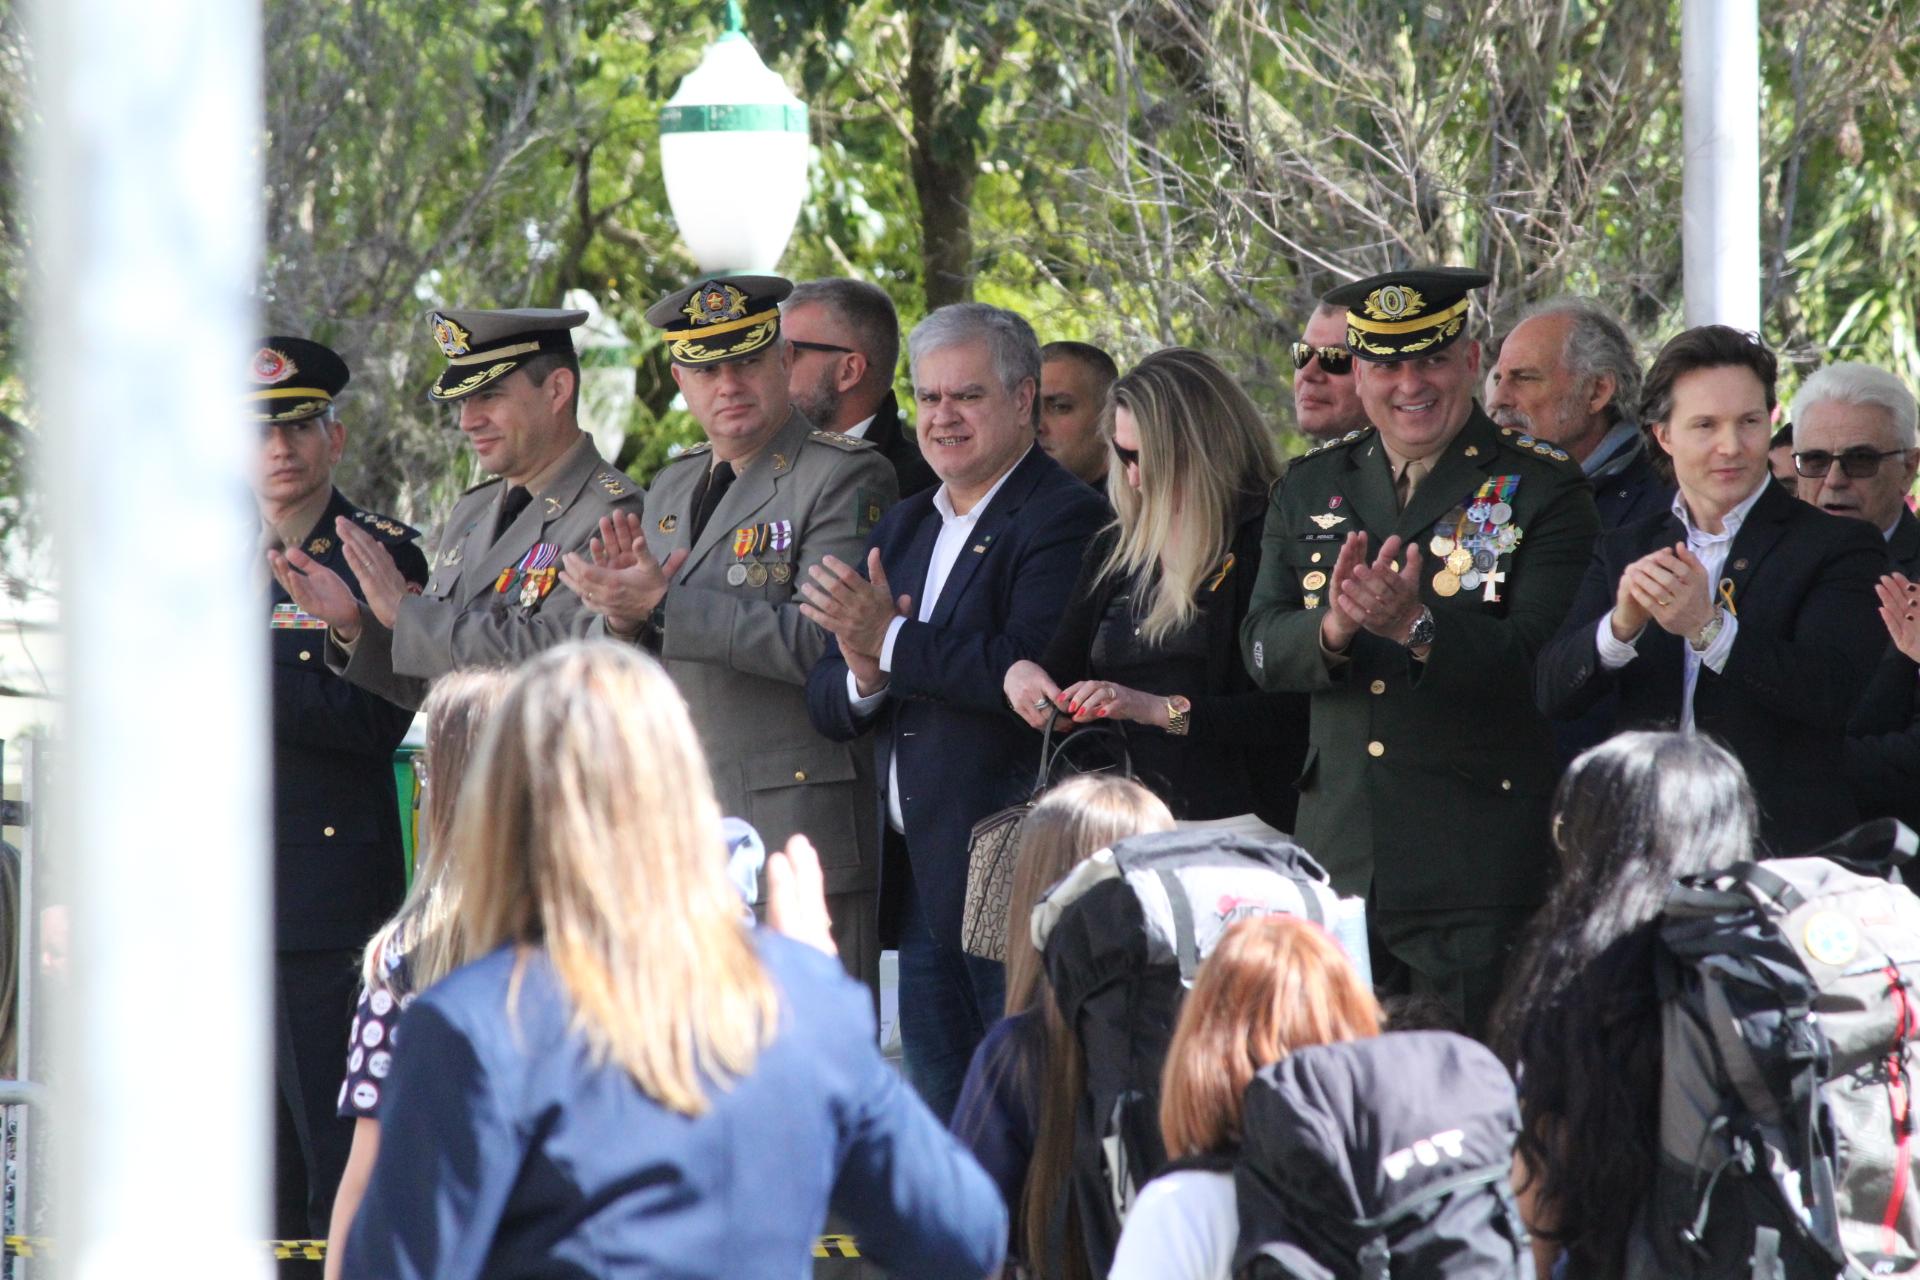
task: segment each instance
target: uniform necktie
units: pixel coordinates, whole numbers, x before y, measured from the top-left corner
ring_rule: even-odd
[[[1425,464],[1418,460],[1409,460],[1403,464],[1396,485],[1396,495],[1399,508],[1404,510],[1426,469]]]
[[[697,541],[708,522],[737,476],[732,464],[722,461],[709,468],[694,498],[694,513],[690,541]]]
[[[522,511],[530,504],[532,497],[530,490],[524,486],[512,486],[507,491],[503,500],[501,514],[495,530],[494,541],[498,541],[512,525]]]

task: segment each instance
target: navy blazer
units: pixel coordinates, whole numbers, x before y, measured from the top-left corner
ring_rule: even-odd
[[[271,581],[274,768],[276,950],[358,949],[399,904],[404,892],[404,857],[392,758],[415,714],[332,673],[323,661],[327,630],[301,616],[277,581]],[[357,507],[335,489],[323,515],[301,545],[308,555],[338,574],[357,595],[359,589],[335,529],[335,517],[347,517],[387,547],[402,575],[417,588],[427,580],[427,566],[414,529]]]
[[[936,941],[958,948],[966,885],[968,839],[977,820],[1030,797],[1041,737],[1010,710],[1003,692],[1004,673],[1020,659],[1038,659],[1055,631],[1078,576],[1087,544],[1110,516],[1103,498],[1034,446],[1016,465],[981,516],[945,583],[929,622],[908,620],[895,640],[888,697],[868,720],[855,717],[847,692],[847,667],[834,638],[810,674],[806,695],[813,724],[825,736],[843,742],[875,727],[876,778],[886,780],[896,751],[907,857],[920,902]],[[916,615],[942,518],[931,502],[937,489],[905,498],[887,512],[871,534],[894,592],[912,596]],[[881,902],[897,906],[885,883],[890,872],[883,856]],[[881,823],[887,823],[885,781],[877,790]],[[890,909],[882,920],[882,937],[891,937],[896,913]]]
[[[759,932],[756,949],[781,993],[781,1028],[745,1078],[709,1091],[710,1109],[698,1118],[668,1112],[616,1065],[594,1063],[544,951],[529,950],[522,965],[510,945],[460,970],[424,993],[400,1021],[378,1160],[347,1243],[344,1274],[374,1280],[475,1280],[513,1277],[792,1280],[809,1272],[812,1246],[830,1207],[857,1236],[861,1252],[898,1275],[977,1280],[1001,1265],[1007,1214],[992,1182],[879,1054],[869,994],[843,975],[836,959],[775,934]]]
[[[1892,816],[1920,830],[1920,667],[1888,641],[1881,660],[1848,728],[1847,772],[1861,820]],[[1920,581],[1920,522],[1910,510],[1903,510],[1887,543],[1893,568],[1913,581]]]
[[[1863,522],[1822,513],[1770,480],[1732,542],[1723,574],[1733,595],[1740,627],[1722,673],[1702,667],[1694,698],[1695,728],[1720,740],[1744,765],[1761,810],[1763,838],[1776,854],[1798,853],[1850,830],[1857,820],[1843,768],[1844,728],[1885,646],[1873,586],[1886,567],[1886,547],[1879,533]],[[1612,610],[1624,567],[1654,550],[1686,540],[1682,524],[1670,512],[1603,535],[1564,628],[1537,659],[1535,682],[1538,705],[1552,718],[1576,717],[1611,690],[1618,696],[1614,730],[1677,728],[1684,686],[1683,640],[1650,623],[1636,643],[1638,658],[1612,672],[1599,663],[1596,633],[1600,619]]]
[[[1659,474],[1654,465],[1651,448],[1643,432],[1632,459],[1625,468],[1614,474],[1590,479],[1602,532],[1668,513],[1674,496],[1674,485]]]

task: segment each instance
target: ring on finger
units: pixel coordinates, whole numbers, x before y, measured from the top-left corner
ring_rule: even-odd
[[[1036,711],[1044,711],[1050,706],[1049,699],[1043,696],[1032,703],[1030,708]]]

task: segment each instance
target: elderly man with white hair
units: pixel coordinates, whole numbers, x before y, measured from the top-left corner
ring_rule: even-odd
[[[1881,615],[1893,639],[1848,727],[1846,774],[1862,818],[1893,816],[1920,828],[1920,662],[1920,588],[1920,522],[1905,502],[1920,467],[1920,440],[1915,397],[1898,377],[1882,368],[1846,361],[1819,369],[1803,384],[1790,406],[1798,496],[1823,510],[1869,523],[1886,537],[1894,571],[1880,583]]]

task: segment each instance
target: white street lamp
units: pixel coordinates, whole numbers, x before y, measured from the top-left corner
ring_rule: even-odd
[[[807,108],[764,63],[745,36],[738,0],[727,0],[728,30],[709,48],[699,66],[684,79],[660,117],[662,166],[672,213],[688,248],[705,273],[773,271],[792,233],[807,186]]]

